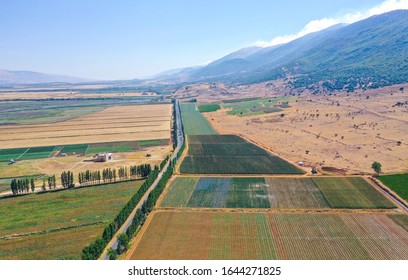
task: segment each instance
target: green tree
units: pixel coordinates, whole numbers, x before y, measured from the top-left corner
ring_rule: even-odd
[[[117,258],[117,253],[114,249],[110,248],[109,248],[107,252],[109,259],[110,260],[116,260]]]
[[[31,187],[31,191],[34,192],[35,190],[35,185],[34,178],[31,178],[30,183]]]
[[[43,191],[46,191],[46,183],[45,179],[43,179],[43,183],[41,188],[42,188]]]
[[[381,171],[382,166],[381,163],[377,162],[373,162],[371,168],[372,166],[372,168],[378,175],[380,174],[382,170]]]
[[[117,240],[118,238],[117,253],[119,255],[121,254],[128,249],[129,243],[129,239],[127,234],[126,233],[122,233],[118,235]]]

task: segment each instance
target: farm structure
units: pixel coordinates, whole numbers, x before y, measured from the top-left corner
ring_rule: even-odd
[[[101,154],[96,154],[94,157],[94,161],[97,162],[105,162],[109,161],[113,159],[113,154],[111,153],[99,153]]]
[[[290,259],[299,260],[303,259],[312,260],[319,259],[328,260],[335,259],[339,260],[402,259],[408,259],[407,229],[407,220],[402,219],[406,215],[384,214],[328,214],[260,213],[187,212],[186,212],[159,211],[154,213],[146,225],[147,227],[128,255],[129,259],[157,260],[192,259],[221,259],[225,260],[244,259],[260,260],[265,259]]]

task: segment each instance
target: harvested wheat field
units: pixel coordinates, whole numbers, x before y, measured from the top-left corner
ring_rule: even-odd
[[[13,126],[2,126],[2,133],[0,136],[0,146],[4,149],[11,148],[77,144],[122,141],[147,140],[154,139],[170,139],[172,104],[156,104],[154,105],[118,106],[111,107],[98,112],[56,123],[50,124],[23,125]]]
[[[346,173],[372,172],[371,163],[375,161],[381,161],[383,168],[383,172],[402,172],[408,170],[408,113],[407,106],[403,105],[406,100],[407,92],[401,92],[398,86],[355,93],[338,93],[330,96],[318,95],[312,97],[308,96],[302,96],[289,102],[288,108],[284,108],[282,112],[247,117],[229,115],[226,108],[218,111],[204,114],[216,130],[222,134],[236,134],[241,135],[258,143],[292,162],[304,161],[309,167],[334,167],[340,169],[344,169]]]
[[[171,212],[154,212],[149,219],[141,236],[135,242],[127,255],[127,259],[158,259],[167,260],[174,259],[178,260],[187,259],[222,259],[226,260],[239,259],[322,259],[326,260],[335,259],[356,260],[369,259],[408,259],[408,240],[407,233],[400,215],[370,214],[311,214],[271,213]]]

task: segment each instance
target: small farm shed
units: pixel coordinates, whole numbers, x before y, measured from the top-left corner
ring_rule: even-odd
[[[101,154],[96,154],[94,157],[94,161],[97,162],[105,162],[109,161],[113,159],[113,154],[111,153],[99,153]]]

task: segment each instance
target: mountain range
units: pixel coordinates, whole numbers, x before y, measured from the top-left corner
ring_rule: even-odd
[[[369,18],[352,24],[338,24],[321,31],[309,34],[288,43],[264,48],[255,46],[245,48],[229,54],[204,66],[196,66],[166,71],[144,81],[138,81],[138,83],[148,82],[148,84],[174,84],[204,82],[223,82],[239,84],[249,84],[284,78],[293,88],[307,87],[313,89],[316,85],[330,91],[337,90],[345,90],[352,91],[357,88],[373,88],[408,82],[408,10],[397,10]],[[73,77],[54,75],[25,71],[14,71],[0,70],[0,85],[51,83],[78,83],[89,82],[89,80]]]
[[[62,83],[74,84],[90,82],[92,80],[82,78],[60,75],[48,74],[36,72],[28,71],[17,71],[1,70],[0,68],[0,85],[5,86],[9,85],[36,84]]]
[[[408,82],[408,10],[398,10],[375,16],[349,25],[339,24],[318,32],[312,33],[285,44],[265,48],[255,47],[246,48],[230,54],[207,65],[201,67],[180,69],[170,75],[156,77],[156,79],[177,82],[191,82],[216,81],[246,84],[261,82],[281,78],[290,78],[290,83],[295,87],[309,86],[318,83],[322,84],[328,90],[352,89],[369,87],[374,88],[388,85]]]

